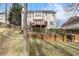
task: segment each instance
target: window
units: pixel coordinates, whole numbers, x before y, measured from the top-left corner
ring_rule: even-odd
[[[34,19],[37,19],[40,18],[38,19],[42,18],[43,14],[40,12],[35,12],[34,15]]]
[[[35,14],[35,17],[41,17],[41,15],[42,14],[39,13]]]
[[[53,22],[51,20],[50,25],[53,25]]]

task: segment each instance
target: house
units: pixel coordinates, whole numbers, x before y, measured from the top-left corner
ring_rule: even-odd
[[[71,41],[79,43],[79,16],[74,16],[72,17],[66,22],[62,25],[62,29],[64,29],[66,33],[67,39],[69,41]]]
[[[65,29],[79,29],[79,16],[74,16],[72,17],[66,22],[62,25],[62,28]]]
[[[0,14],[0,23],[5,23],[5,13],[3,12],[1,13]]]
[[[5,22],[6,24],[5,16],[5,12],[1,12],[3,13],[0,13],[0,25],[3,26],[4,26]],[[9,24],[8,20],[7,19],[7,24]]]
[[[55,13],[57,13],[51,10],[40,10],[42,11],[38,10],[29,10],[31,11],[27,11],[27,23],[28,27],[32,30],[34,27],[39,28],[41,28],[39,27],[47,29],[54,28],[56,27],[55,17]],[[24,12],[24,8],[22,8],[22,12],[21,17],[22,15],[22,20],[21,23],[22,21],[21,25],[22,23],[22,28],[23,30],[23,26]]]

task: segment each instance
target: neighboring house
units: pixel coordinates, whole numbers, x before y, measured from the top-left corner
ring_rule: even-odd
[[[0,14],[0,24],[5,24],[5,13],[3,12],[1,13]],[[9,24],[8,20],[7,23]]]
[[[65,33],[67,40],[68,41],[72,42],[76,42],[79,43],[79,16],[74,16],[72,17],[66,22],[62,25],[62,29],[65,29]]]
[[[79,16],[74,16],[70,18],[67,22],[62,25],[62,28],[65,29],[79,29]]]
[[[0,14],[0,23],[5,23],[5,13],[3,12],[1,13]]]
[[[41,11],[31,10],[27,12],[27,23],[28,27],[32,28],[31,29],[35,27],[43,27],[47,29],[54,28],[56,28],[55,15],[56,12],[55,12],[51,10],[45,10]],[[23,13],[24,9],[22,9],[22,28],[23,30],[23,25],[24,13],[24,11]]]

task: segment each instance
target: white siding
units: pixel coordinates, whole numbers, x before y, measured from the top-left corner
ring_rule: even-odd
[[[0,21],[1,23],[5,23],[5,14],[3,13],[4,14],[0,14]],[[7,24],[9,24],[8,20],[7,19]]]
[[[52,15],[54,14],[47,14],[46,18],[47,22],[47,27],[48,29],[53,28],[55,28],[55,16]],[[53,25],[50,24],[50,22],[53,22]]]
[[[1,14],[0,17],[0,22],[5,23],[5,14]]]
[[[36,20],[41,19],[44,21],[47,21],[47,28],[46,26],[47,29],[54,28],[55,28],[56,24],[55,19],[55,15],[52,13],[47,13],[32,11],[34,12],[30,13],[28,11],[27,17],[28,15],[27,20],[29,22],[27,22],[29,26],[31,21],[32,23],[34,19],[38,19]],[[23,26],[23,12],[22,14],[22,28]],[[50,22],[53,22],[53,25],[50,25]],[[36,17],[36,15],[37,15],[37,16]],[[30,18],[30,16],[31,16],[31,17]]]

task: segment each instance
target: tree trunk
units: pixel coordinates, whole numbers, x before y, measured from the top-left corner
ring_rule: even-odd
[[[7,27],[7,3],[5,3],[5,27]]]
[[[27,21],[27,5],[28,4],[24,3],[24,16],[23,23],[23,27],[24,39],[24,51],[25,55],[29,55],[29,43],[28,34]]]

